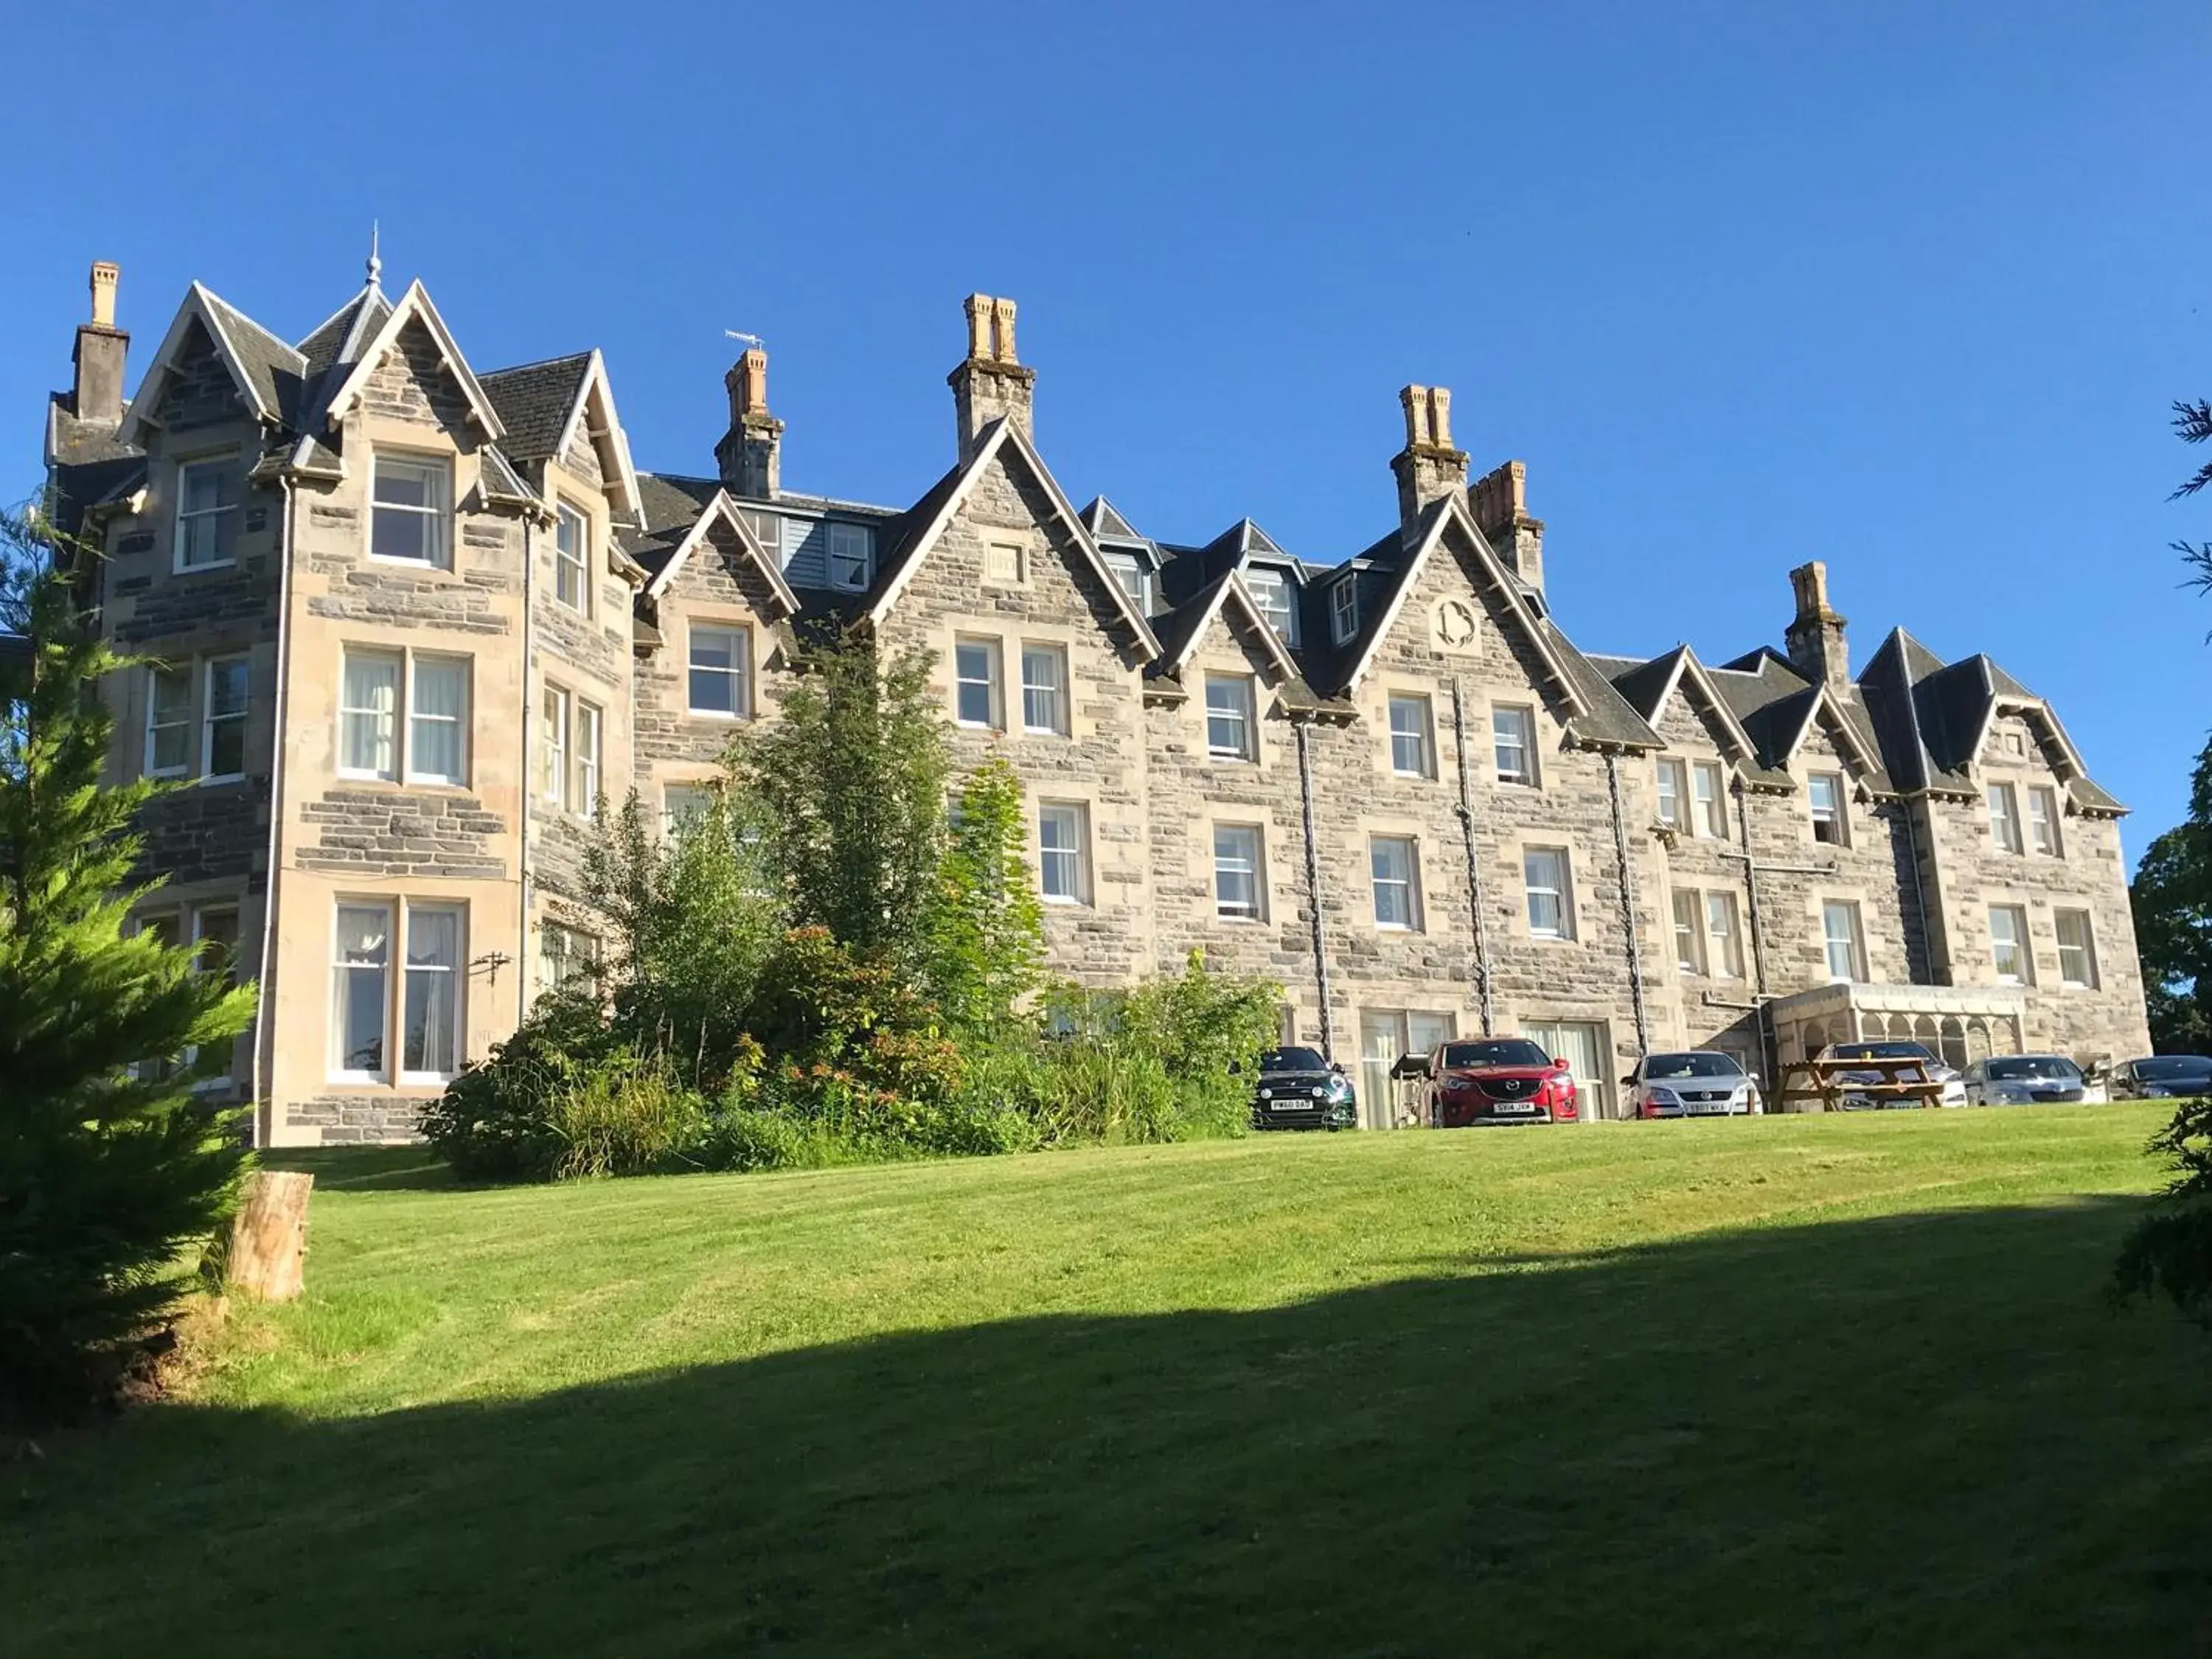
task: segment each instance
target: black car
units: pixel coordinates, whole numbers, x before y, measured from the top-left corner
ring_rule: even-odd
[[[2171,1055],[2130,1060],[2112,1068],[2109,1090],[2113,1099],[2194,1098],[2212,1096],[2212,1060],[2200,1056]]]
[[[1352,1084],[1344,1072],[1311,1048],[1289,1047],[1265,1050],[1259,1058],[1251,1114],[1251,1126],[1256,1129],[1343,1129],[1357,1125],[1357,1108]]]

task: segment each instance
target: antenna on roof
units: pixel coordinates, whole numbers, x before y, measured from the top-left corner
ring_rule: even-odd
[[[757,335],[726,329],[722,331],[726,337],[744,343],[750,346],[764,349],[764,341]]]
[[[377,221],[373,220],[371,246],[366,265],[367,286],[373,289],[379,285],[381,266],[380,253],[380,228]]]

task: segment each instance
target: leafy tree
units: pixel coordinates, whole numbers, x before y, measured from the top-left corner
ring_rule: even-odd
[[[94,694],[99,678],[125,665],[106,649],[55,565],[56,538],[37,520],[0,517],[0,630],[28,637],[31,654],[0,712],[0,1387],[49,1407],[83,1384],[101,1357],[145,1329],[174,1297],[179,1250],[222,1219],[248,1157],[229,1115],[195,1096],[179,1060],[188,1048],[228,1044],[251,1024],[256,996],[149,932],[125,932],[131,909],[161,884],[133,879],[141,845],[131,825],[155,788],[145,782],[101,786],[112,720]]]
[[[2192,781],[2189,816],[2184,823],[2161,835],[2148,846],[2139,864],[2130,890],[2140,959],[2143,966],[2154,1046],[2159,1052],[2212,1053],[2212,743],[2198,757]]]
[[[2150,1151],[2167,1157],[2174,1175],[2158,1208],[2131,1230],[2115,1269],[2113,1290],[2120,1299],[2156,1292],[2165,1294],[2184,1311],[2212,1329],[2212,1101],[2183,1102],[2171,1122],[2151,1143]]]
[[[2200,399],[2194,402],[2177,401],[2173,405],[2173,428],[2185,443],[2198,444],[2212,439],[2212,401]],[[2178,539],[2172,546],[2196,572],[2191,582],[2202,592],[2212,592],[2212,541],[2200,544]],[[2169,500],[2193,495],[2212,483],[2212,462],[2206,462],[2174,489]]]
[[[946,1022],[957,1030],[986,1035],[1012,1019],[1016,1005],[1038,987],[1042,957],[1042,909],[1026,860],[1028,832],[1019,777],[1002,757],[994,757],[969,775],[962,787],[939,874],[939,890],[930,921],[928,975]]]
[[[863,953],[883,953],[914,969],[922,963],[945,836],[945,793],[951,769],[949,740],[930,683],[930,659],[917,647],[884,662],[873,640],[855,633],[822,641],[807,654],[805,675],[785,695],[779,719],[732,746],[729,770],[742,794],[759,804],[763,859],[786,898],[793,926],[823,927],[838,944]]]

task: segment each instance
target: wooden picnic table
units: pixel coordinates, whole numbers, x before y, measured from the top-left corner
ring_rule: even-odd
[[[1937,1108],[1942,1103],[1943,1085],[1929,1075],[1923,1060],[1909,1057],[1868,1058],[1803,1060],[1785,1066],[1775,1097],[1784,1111],[1791,1109],[1793,1102],[1819,1101],[1821,1111],[1842,1110],[1844,1096],[1867,1096],[1884,1105],[1912,1101],[1924,1108]],[[1866,1073],[1882,1073],[1881,1081],[1866,1081]]]

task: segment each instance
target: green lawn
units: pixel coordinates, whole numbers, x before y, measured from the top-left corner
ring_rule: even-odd
[[[322,1161],[306,1302],[236,1319],[197,1394],[0,1472],[0,1650],[10,1655],[1346,1654],[2187,1654],[2207,1650],[2212,1510],[2212,1342],[2162,1307],[2112,1313],[2100,1297],[2117,1241],[2157,1176],[2140,1152],[2160,1112],[2118,1106],[1238,1142],[777,1176],[695,1177],[485,1193],[442,1188],[418,1153]]]

